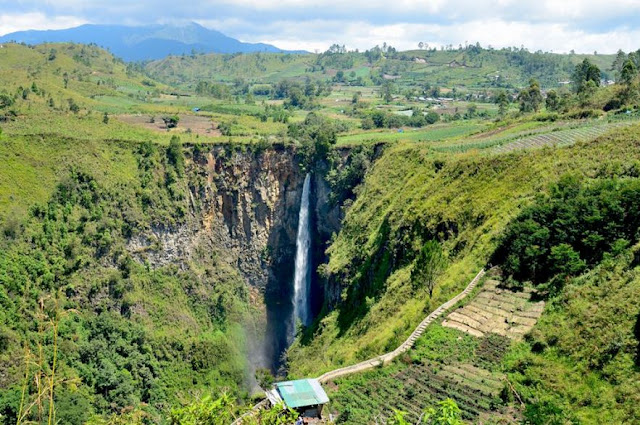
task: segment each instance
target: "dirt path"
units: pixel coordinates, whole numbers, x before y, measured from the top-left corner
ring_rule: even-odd
[[[474,278],[462,292],[439,307],[426,317],[403,343],[393,351],[382,355],[359,363],[354,365],[334,370],[326,373],[317,378],[319,382],[323,383],[336,378],[367,370],[386,364],[390,362],[402,354],[411,349],[415,342],[424,332],[428,325],[437,319],[449,309],[467,296],[475,287],[486,272],[482,268]]]
[[[481,269],[474,278],[461,293],[443,304],[427,316],[416,328],[412,333],[401,345],[391,352],[382,355],[359,363],[354,365],[330,371],[317,378],[318,382],[325,383],[336,378],[367,370],[386,364],[387,364],[402,354],[411,349],[415,342],[424,332],[428,325],[437,319],[449,309],[454,306],[468,295],[473,290],[485,273],[485,269]],[[266,399],[256,405],[249,411],[234,421],[232,425],[241,425],[243,420],[252,416],[257,413],[260,409],[265,408],[267,405]]]

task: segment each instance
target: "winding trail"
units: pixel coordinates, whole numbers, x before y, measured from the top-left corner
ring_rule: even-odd
[[[390,362],[413,347],[414,343],[424,332],[428,325],[438,318],[449,309],[467,296],[475,287],[479,281],[485,274],[485,270],[481,269],[478,273],[463,291],[455,297],[444,303],[426,317],[403,343],[393,351],[353,365],[327,372],[316,379],[320,382],[325,383],[336,378],[371,369],[386,364]]]
[[[424,332],[429,324],[436,320],[448,310],[471,293],[485,273],[485,269],[481,269],[462,292],[440,306],[426,317],[403,343],[394,350],[371,359],[349,366],[333,370],[325,373],[316,379],[322,384],[334,379],[370,369],[387,364],[413,347],[414,343]],[[243,419],[248,418],[254,415],[261,409],[267,407],[267,399],[265,399],[234,421],[232,425],[237,425],[242,424]]]

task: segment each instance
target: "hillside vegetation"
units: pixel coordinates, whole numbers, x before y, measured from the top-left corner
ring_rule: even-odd
[[[62,43],[31,46],[7,43],[0,52],[0,424],[59,422],[64,424],[189,423],[230,419],[251,403],[248,347],[264,307],[261,292],[249,286],[231,252],[237,240],[231,225],[244,207],[273,231],[282,217],[269,217],[249,199],[274,199],[268,191],[291,190],[286,204],[295,218],[296,188],[286,187],[290,173],[311,172],[328,185],[313,189],[331,212],[329,236],[313,249],[320,256],[326,247],[326,260],[317,270],[325,303],[314,323],[297,334],[278,379],[310,377],[394,350],[426,315],[464,288],[483,266],[492,272],[455,315],[431,326],[412,350],[388,367],[338,380],[330,385],[333,411],[343,423],[369,423],[394,417],[398,408],[412,421],[447,398],[455,398],[466,421],[522,420],[529,423],[636,423],[639,419],[638,251],[640,148],[638,53],[606,55],[556,55],[513,48],[496,50],[473,45],[399,52],[387,45],[359,53],[335,46],[323,54],[182,55],[146,63],[126,64],[97,46]],[[215,234],[191,241],[190,254],[164,263],[145,255],[163,251],[161,235],[201,226],[202,202],[213,202],[210,220],[223,220],[230,237],[216,246]],[[488,301],[521,306],[515,320],[527,321],[527,327],[510,326],[500,335],[454,324],[467,311],[492,307]],[[240,187],[252,187],[251,175],[237,187],[231,179],[243,154],[272,150],[278,181],[246,198]],[[201,155],[214,144],[224,145],[224,154],[212,160]],[[244,215],[237,231],[250,242],[252,223]],[[267,246],[255,267],[265,271],[273,251]],[[264,424],[290,420],[266,410]],[[246,156],[260,169],[259,156]],[[199,199],[206,187],[212,198]],[[268,233],[268,241],[286,237]],[[609,77],[617,83],[599,87]],[[216,189],[214,180],[230,187]]]
[[[42,140],[23,139],[16,141],[30,146],[28,151],[15,150],[25,164],[38,159],[30,153],[51,149],[74,158],[73,163],[57,168],[51,163],[57,156],[42,160],[48,166],[29,168],[3,167],[5,178],[27,184],[21,173],[33,174],[29,178],[46,183],[32,201],[27,213],[5,215],[0,242],[0,320],[3,325],[0,334],[0,410],[4,423],[12,423],[19,417],[37,419],[48,402],[39,398],[50,385],[55,387],[56,418],[63,423],[82,424],[96,414],[109,414],[141,406],[152,421],[158,421],[164,406],[177,404],[195,391],[224,386],[237,392],[245,379],[243,322],[250,320],[247,289],[237,271],[218,261],[210,246],[203,245],[188,263],[155,267],[135,261],[127,244],[130,239],[150,228],[168,228],[188,222],[187,184],[181,152],[146,144],[104,143],[90,151],[84,143],[46,138]],[[55,180],[51,172],[59,173]]]
[[[368,358],[394,348],[404,339],[424,314],[461,289],[480,267],[488,262],[510,220],[524,207],[533,202],[537,193],[545,190],[564,173],[571,172],[590,178],[615,173],[633,173],[637,164],[638,147],[637,136],[638,126],[593,141],[562,149],[544,149],[527,153],[520,152],[504,155],[461,154],[454,156],[443,156],[423,147],[403,144],[388,148],[367,175],[364,184],[357,189],[357,198],[347,213],[341,231],[328,249],[329,262],[322,270],[336,294],[335,310],[328,312],[290,352],[290,367],[294,377],[317,373]],[[428,240],[438,240],[448,257],[448,266],[439,280],[432,299],[420,282],[412,282],[411,275],[417,250]]]
[[[458,401],[466,418],[499,421],[514,414],[534,424],[565,423],[631,423],[638,422],[638,361],[640,304],[635,294],[640,289],[638,275],[638,176],[638,126],[575,147],[486,157],[464,155],[443,160],[423,152],[419,160],[416,147],[399,147],[386,151],[358,191],[359,197],[346,216],[344,229],[329,248],[330,260],[324,271],[342,293],[335,309],[320,319],[288,353],[292,375],[314,374],[390,351],[406,337],[423,315],[463,287],[477,268],[489,261],[502,267],[503,291],[532,285],[547,305],[539,322],[519,341],[511,342],[491,333],[477,337],[435,325],[418,341],[415,349],[388,368],[337,380],[331,408],[345,414],[344,422],[373,422],[376,417],[390,417],[395,407],[416,418],[422,409],[450,396]],[[417,248],[427,240],[437,240],[448,254],[449,265],[439,279],[431,299],[427,288],[412,280]],[[402,151],[413,153],[397,160]]]
[[[144,66],[149,73],[160,81],[194,88],[199,80],[230,82],[241,80],[256,83],[273,83],[283,78],[302,79],[308,77],[316,79],[335,78],[340,82],[358,86],[381,85],[386,76],[393,76],[393,82],[401,86],[418,86],[427,82],[432,86],[440,87],[495,88],[521,87],[532,78],[539,79],[546,88],[557,87],[559,82],[569,80],[575,65],[587,57],[605,71],[610,67],[616,55],[566,55],[538,52],[531,52],[517,48],[497,50],[471,46],[464,48],[453,47],[442,50],[427,49],[399,52],[390,46],[377,46],[365,52],[346,52],[338,45],[321,54],[306,54],[290,55],[278,53],[220,54],[198,54],[173,56],[150,62]]]

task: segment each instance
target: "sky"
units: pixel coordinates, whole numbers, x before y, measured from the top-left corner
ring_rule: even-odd
[[[266,42],[284,49],[323,51],[336,42],[349,48],[364,50],[384,42],[400,50],[415,49],[420,41],[431,46],[454,45],[479,42],[484,47],[524,46],[532,51],[615,53],[619,49],[633,51],[640,49],[640,0],[356,0],[192,0],[182,3],[166,0],[0,0],[0,35],[27,29],[63,29],[86,23],[141,25],[156,23],[184,23],[192,21],[246,42]]]

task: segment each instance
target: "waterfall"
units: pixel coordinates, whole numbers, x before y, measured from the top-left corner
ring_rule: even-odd
[[[307,174],[304,181],[301,203],[299,213],[299,217],[296,244],[295,267],[294,281],[293,308],[292,320],[290,322],[289,334],[291,342],[295,336],[296,326],[298,320],[304,325],[309,325],[311,319],[309,298],[311,279],[311,266],[310,251],[311,243],[310,220],[309,206],[310,202],[310,185],[311,181],[310,174]]]

